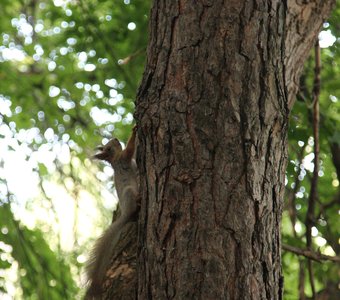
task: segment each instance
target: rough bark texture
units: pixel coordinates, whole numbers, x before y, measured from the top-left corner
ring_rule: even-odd
[[[325,17],[329,12],[333,1],[267,0],[245,1],[234,0],[224,1],[155,1],[150,18],[150,34],[147,65],[137,99],[136,117],[139,137],[138,163],[141,177],[141,204],[137,263],[138,299],[282,299],[282,288],[280,226],[286,157],[286,138],[288,114],[293,102],[299,76],[306,58]],[[106,293],[107,299],[125,299],[124,293],[120,298]],[[136,243],[136,236],[132,234],[131,240]],[[129,265],[135,271],[134,260]]]
[[[152,14],[152,26],[149,68],[139,94],[137,106],[137,118],[140,122],[142,179],[141,235],[146,236],[139,256],[139,297],[146,299],[280,299],[282,292],[282,280],[280,262],[280,218],[286,156],[285,149],[288,113],[286,89],[284,79],[284,60],[285,6],[280,2],[261,1],[242,3],[238,1],[203,1],[199,3],[184,1],[177,3],[156,1]]]
[[[287,32],[285,40],[285,63],[286,81],[289,97],[288,95],[289,108],[291,108],[294,103],[296,93],[299,87],[299,80],[301,72],[303,68],[303,64],[315,42],[315,39],[320,30],[323,23],[328,16],[336,0],[287,0],[288,6],[288,12],[286,18],[286,24]]]

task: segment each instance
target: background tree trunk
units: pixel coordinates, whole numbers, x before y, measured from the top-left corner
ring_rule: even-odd
[[[317,34],[334,1],[216,1],[155,1],[150,18],[150,36],[147,65],[137,99],[136,116],[139,140],[138,162],[141,178],[141,203],[137,265],[138,279],[138,299],[281,299],[283,287],[280,258],[281,254],[280,227],[286,158],[286,139],[288,115],[292,105],[302,67]]]

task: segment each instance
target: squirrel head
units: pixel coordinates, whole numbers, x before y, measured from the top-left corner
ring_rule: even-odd
[[[96,149],[100,151],[100,152],[93,156],[94,158],[107,161],[107,162],[112,163],[116,161],[120,156],[122,152],[122,147],[118,139],[114,138],[113,138],[104,146],[100,146]]]

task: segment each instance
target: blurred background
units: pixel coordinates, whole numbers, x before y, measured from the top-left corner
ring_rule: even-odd
[[[81,299],[84,280],[84,263],[94,241],[111,221],[112,211],[117,204],[112,180],[112,170],[110,166],[91,160],[95,147],[106,142],[113,135],[126,142],[133,126],[134,98],[144,69],[148,27],[148,18],[151,1],[123,0],[1,0],[0,5],[0,261],[0,299]],[[322,59],[320,107],[320,137],[318,141],[320,152],[317,193],[312,230],[313,251],[329,256],[340,255],[340,189],[339,185],[340,165],[340,11],[338,7],[319,35]],[[289,160],[286,178],[286,193],[282,227],[284,244],[303,249],[306,245],[306,219],[314,167],[313,109],[314,55],[313,51],[306,64],[298,97],[290,118],[289,143]],[[311,274],[307,257],[288,251],[283,251],[283,260],[285,299],[295,299],[312,296],[312,285],[319,294],[338,293],[339,267],[334,261],[324,259],[322,263],[313,262]]]

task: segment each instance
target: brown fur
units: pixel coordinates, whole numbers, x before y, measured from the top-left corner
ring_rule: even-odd
[[[118,219],[109,226],[109,227],[97,241],[91,253],[86,269],[89,286],[85,299],[98,299],[102,291],[102,287],[107,270],[109,266],[113,251],[119,239],[122,229],[128,222],[132,220],[137,210],[138,189],[137,176],[137,169],[133,158],[135,150],[136,129],[134,128],[132,135],[125,149],[123,150],[118,140],[114,138],[109,141],[104,147],[99,147],[100,152],[93,157],[110,163],[114,170],[114,181],[117,192],[121,214]]]

